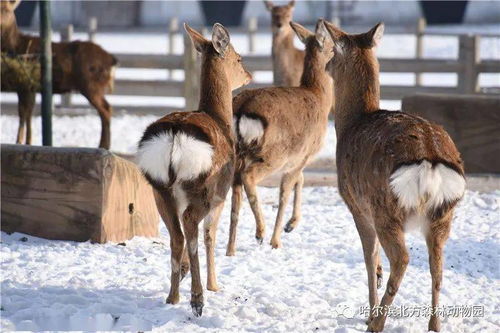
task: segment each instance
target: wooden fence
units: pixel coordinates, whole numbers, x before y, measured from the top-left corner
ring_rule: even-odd
[[[478,79],[480,73],[500,73],[500,60],[480,60],[480,36],[473,35],[432,34],[443,36],[457,36],[459,44],[457,59],[435,59],[423,58],[423,37],[428,35],[425,31],[425,20],[420,18],[413,33],[416,35],[415,58],[402,59],[398,58],[379,58],[381,72],[400,73],[414,73],[416,77],[415,86],[381,85],[381,98],[388,100],[400,100],[405,96],[418,93],[483,94],[490,92],[499,92],[500,88],[486,89],[480,89]],[[179,70],[184,70],[185,81],[176,81],[169,76],[164,80],[138,80],[116,79],[114,94],[119,95],[175,97],[185,97],[185,109],[192,109],[197,107],[199,91],[199,60],[197,54],[188,38],[181,32],[177,19],[172,19],[169,25],[168,36],[168,49],[167,54],[114,54],[118,59],[121,68],[129,68]],[[258,55],[254,54],[256,42],[255,37],[258,28],[256,19],[250,19],[246,31],[248,35],[249,53],[243,56],[245,67],[250,71],[272,71],[272,64],[270,55]],[[457,85],[448,87],[422,85],[421,73],[457,73]],[[176,108],[145,106],[122,107],[130,112],[149,113],[164,113]],[[184,35],[184,54],[173,54],[174,37],[180,34]],[[89,23],[89,39],[94,40],[97,29],[97,23],[95,19],[91,19]],[[62,40],[71,40],[73,27],[69,26],[61,34]],[[61,108],[73,108],[70,95],[62,98]],[[270,83],[253,83],[242,89],[270,86]],[[500,36],[493,35],[496,39]]]

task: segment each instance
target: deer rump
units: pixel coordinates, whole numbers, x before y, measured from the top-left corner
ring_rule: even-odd
[[[385,205],[396,202],[397,206],[405,211],[410,220],[412,216],[421,216],[425,221],[434,220],[446,214],[464,194],[465,186],[463,163],[454,144],[443,128],[417,116],[391,111],[380,111],[361,116],[357,123],[347,130],[352,135],[345,135],[343,140],[338,143],[337,159],[339,163],[339,186],[343,187],[347,186],[344,179],[348,179],[353,188],[347,193],[355,193],[352,189],[357,188],[361,193],[370,193],[376,202]],[[364,174],[372,176],[359,177]],[[408,225],[415,221],[407,221]],[[383,197],[388,193],[389,197]]]

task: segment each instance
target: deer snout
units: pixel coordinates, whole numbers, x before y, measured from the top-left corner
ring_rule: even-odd
[[[247,79],[246,80],[244,84],[245,85],[249,84],[253,78],[251,73],[247,71],[245,71]]]

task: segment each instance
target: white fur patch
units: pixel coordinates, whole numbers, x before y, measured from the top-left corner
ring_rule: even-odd
[[[137,162],[141,169],[153,179],[167,184],[169,180],[169,168],[171,164],[178,180],[190,180],[194,179],[203,173],[209,171],[212,165],[213,148],[209,143],[198,140],[184,133],[180,132],[174,135],[169,131],[156,135],[143,143],[137,153]]]
[[[137,152],[136,157],[137,163],[143,172],[148,174],[153,179],[167,184],[169,180],[169,172],[171,149],[174,141],[170,132],[166,132],[157,135],[142,143]]]
[[[261,121],[257,119],[250,118],[243,115],[239,121],[238,127],[240,135],[243,139],[244,143],[249,144],[253,141],[259,142],[264,134],[264,127]]]
[[[420,231],[424,234],[428,233],[429,225],[429,220],[426,215],[420,214],[414,214],[416,213],[409,215],[404,226],[405,232],[412,231]]]
[[[212,163],[213,148],[209,143],[198,140],[181,132],[174,136],[171,162],[174,170],[179,180],[193,180],[201,174],[210,170]]]
[[[172,193],[176,201],[177,211],[178,217],[180,221],[181,229],[183,229],[183,214],[186,209],[188,205],[188,202],[187,197],[185,192],[182,188],[182,185],[178,183],[175,183],[172,188]]]
[[[394,193],[398,198],[400,205],[407,210],[416,209],[422,209],[427,210],[438,207],[445,202],[450,202],[458,199],[463,196],[465,189],[465,178],[452,169],[440,163],[433,167],[431,163],[427,161],[423,161],[419,164],[414,164],[400,167],[390,176],[390,184]]]

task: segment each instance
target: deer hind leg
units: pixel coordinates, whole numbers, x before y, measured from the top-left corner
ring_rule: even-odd
[[[213,291],[218,291],[219,289],[217,283],[216,275],[215,270],[215,265],[214,254],[215,250],[216,236],[217,228],[222,210],[224,206],[224,201],[212,209],[205,219],[204,224],[204,240],[206,249],[207,271],[207,289]]]
[[[433,309],[428,326],[428,330],[437,332],[440,331],[440,320],[436,311],[439,305],[439,296],[442,280],[443,258],[443,248],[448,237],[451,225],[452,213],[451,210],[446,216],[439,220],[433,221],[431,222],[429,231],[426,236],[427,248],[428,246],[430,272],[432,280],[432,309]]]
[[[372,309],[379,304],[377,289],[379,281],[377,274],[377,268],[380,259],[379,250],[380,245],[374,227],[364,215],[360,213],[353,213],[354,220],[361,240],[368,280],[369,296],[369,301],[370,309]],[[368,325],[373,318],[372,311],[367,321]]]
[[[184,249],[182,254],[181,265],[181,282],[190,270],[190,266],[189,257],[188,253],[187,246],[184,246]]]
[[[252,165],[243,172],[242,177],[243,182],[246,194],[254,216],[256,221],[256,232],[255,236],[258,243],[262,244],[264,238],[265,230],[265,223],[262,212],[259,200],[257,193],[257,184],[264,176],[268,174],[268,169],[260,163]]]
[[[226,254],[228,256],[234,256],[236,251],[236,238],[237,228],[239,217],[239,213],[241,205],[243,193],[242,192],[243,189],[241,179],[241,175],[237,173],[235,176],[235,180],[232,187],[232,197],[230,229],[229,240],[227,245]]]
[[[170,291],[168,296],[166,302],[170,304],[177,304],[179,301],[179,289],[181,270],[180,264],[183,256],[185,242],[184,237],[179,220],[177,216],[175,207],[173,207],[174,200],[173,200],[172,196],[167,193],[160,194],[158,191],[154,190],[155,201],[159,212],[166,226],[170,236],[171,258],[171,282]]]
[[[97,110],[101,120],[101,136],[99,146],[101,148],[109,149],[111,142],[111,137],[110,128],[111,118],[113,111],[110,105],[105,98],[103,93],[97,93],[84,93],[84,95],[89,101]]]
[[[294,195],[293,212],[291,218],[286,225],[284,231],[288,233],[294,230],[298,224],[301,218],[301,214],[302,190],[304,182],[304,176],[302,170],[299,175],[296,183],[294,189]]]
[[[194,316],[201,317],[204,304],[203,301],[203,287],[201,282],[198,252],[198,227],[199,223],[203,218],[205,214],[202,213],[203,207],[194,207],[193,205],[189,205],[182,215],[182,222],[184,229],[189,257],[191,273],[191,305]]]
[[[30,145],[32,142],[32,131],[31,122],[32,114],[35,103],[36,93],[29,91],[22,91],[17,93],[18,95],[18,103],[19,125],[18,132],[17,136],[16,143],[20,144],[24,143]]]
[[[378,238],[390,262],[390,273],[385,292],[380,304],[380,308],[372,309],[373,314],[373,318],[368,326],[368,331],[379,332],[383,330],[385,323],[388,308],[392,303],[400,285],[407,267],[409,260],[409,256],[405,244],[404,232],[397,221],[387,221],[391,226],[392,228],[377,229]]]
[[[299,175],[302,171],[302,169],[298,169],[284,174],[282,178],[280,187],[279,204],[274,230],[270,243],[273,248],[277,248],[281,247],[281,235],[283,219],[285,210],[292,190],[294,186],[298,180]]]

